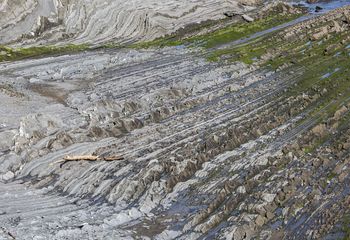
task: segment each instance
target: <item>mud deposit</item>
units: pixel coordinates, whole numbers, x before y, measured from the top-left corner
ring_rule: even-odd
[[[346,239],[350,233],[350,174],[350,78],[349,74],[350,52],[350,7],[345,7],[278,27],[271,31],[256,27],[245,36],[207,49],[202,41],[177,38],[184,43],[170,47],[99,49],[77,53],[42,57],[0,63],[0,239],[262,239]],[[124,158],[117,161],[60,161],[66,156],[92,155],[101,157],[120,156]],[[284,17],[298,12],[283,5],[274,5]],[[205,33],[209,42],[211,38],[219,39],[224,32]]]

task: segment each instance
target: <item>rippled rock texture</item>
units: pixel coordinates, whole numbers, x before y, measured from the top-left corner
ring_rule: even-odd
[[[198,0],[188,1],[184,0],[178,1],[134,0],[130,1],[118,0],[80,0],[76,1],[62,0],[0,0],[0,44],[6,44],[16,42],[29,44],[48,43],[88,43],[97,44],[111,41],[122,43],[153,39],[173,32],[188,25],[208,20],[215,20],[224,18],[224,12],[229,10],[240,13],[253,8],[256,2],[248,2],[244,5],[239,1]]]

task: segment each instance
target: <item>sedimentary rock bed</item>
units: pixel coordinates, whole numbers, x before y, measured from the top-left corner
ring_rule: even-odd
[[[139,50],[129,49],[103,49],[72,54],[2,63],[0,69],[0,229],[0,239],[264,239],[311,239],[344,237],[347,233],[349,206],[349,119],[350,99],[348,77],[349,47],[349,6],[275,32],[270,32],[240,41],[241,45],[229,44],[222,48],[206,50],[181,46]],[[99,156],[99,161],[61,161],[67,156]],[[103,161],[112,156],[119,156],[118,161]],[[218,61],[209,60],[213,53]]]
[[[21,44],[57,43],[69,42],[74,43],[91,43],[96,44],[111,41],[122,43],[153,39],[173,32],[190,24],[195,24],[204,21],[224,18],[224,12],[229,11],[241,13],[253,7],[241,5],[239,1],[200,0],[190,1],[178,1],[134,0],[130,1],[118,0],[101,1],[103,0],[81,1],[51,0],[35,0],[15,1],[1,0],[0,5],[0,44],[17,42]]]

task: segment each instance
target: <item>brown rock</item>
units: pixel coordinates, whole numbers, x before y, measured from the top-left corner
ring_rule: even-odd
[[[263,226],[266,220],[267,219],[259,215],[256,219],[255,221],[256,225],[260,227]]]
[[[271,240],[278,240],[283,239],[285,234],[284,234],[283,230],[280,230],[272,232],[270,239]]]
[[[269,210],[266,214],[267,219],[269,220],[273,219],[275,215],[274,214],[273,212],[269,212]]]
[[[246,6],[256,6],[262,3],[262,1],[260,0],[238,0],[238,4],[239,3]]]
[[[334,21],[333,21],[331,26],[332,28],[332,33],[334,30],[337,34],[338,33],[342,31],[342,29],[338,22]]]
[[[328,35],[328,30],[327,26],[323,27],[322,27],[320,31],[312,35],[311,40],[319,40],[323,38],[327,35]]]
[[[336,111],[333,118],[337,121],[339,121],[344,114],[348,111],[347,107],[343,106],[338,110]]]
[[[346,150],[350,149],[350,141],[348,142],[346,142],[342,144],[342,148],[345,150]]]
[[[312,133],[317,136],[321,137],[325,136],[327,132],[327,128],[325,124],[320,124],[316,126],[312,129]]]
[[[242,239],[245,237],[245,232],[243,227],[238,227],[235,231],[233,235],[233,239],[241,240]]]

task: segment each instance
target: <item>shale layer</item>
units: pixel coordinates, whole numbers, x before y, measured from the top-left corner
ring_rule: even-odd
[[[350,91],[349,61],[350,57],[350,7],[343,7],[323,15],[305,18],[291,25],[238,41],[231,39],[214,46],[203,44],[203,39],[178,38],[174,47],[155,47],[131,49],[101,49],[73,54],[1,63],[0,68],[0,179],[0,238],[6,239],[176,239],[336,239],[349,237]],[[123,156],[121,161],[74,161],[55,163],[68,155]],[[212,39],[221,39],[223,32],[215,31],[205,35],[208,42]],[[275,15],[293,19],[292,14],[301,14],[287,10]]]

